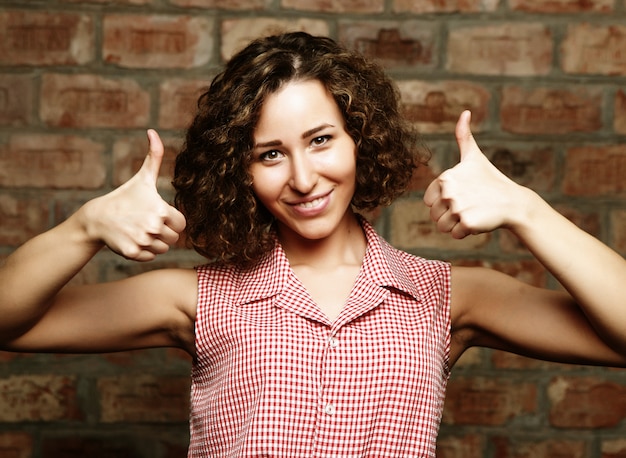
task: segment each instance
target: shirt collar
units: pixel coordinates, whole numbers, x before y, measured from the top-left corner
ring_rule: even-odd
[[[404,261],[404,254],[393,247],[381,237],[364,217],[357,215],[366,237],[367,247],[361,270],[360,277],[368,278],[372,283],[380,287],[396,289],[410,295],[419,301],[420,296],[417,286],[411,278],[408,268]],[[239,304],[252,302],[274,296],[282,292],[287,287],[292,271],[285,253],[277,238],[274,249],[267,253],[256,263],[251,267],[242,269],[239,273],[238,291],[234,301]]]

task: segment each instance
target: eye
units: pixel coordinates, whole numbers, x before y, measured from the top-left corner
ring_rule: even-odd
[[[316,138],[312,139],[311,144],[314,146],[321,146],[328,142],[331,138],[331,136],[329,135],[323,135],[325,136],[314,137]]]
[[[276,150],[271,150],[260,154],[258,158],[260,162],[269,162],[277,160],[281,158],[283,154]]]

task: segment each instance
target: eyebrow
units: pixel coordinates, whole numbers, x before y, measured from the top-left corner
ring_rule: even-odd
[[[328,127],[335,127],[333,124],[325,123],[321,125],[308,130],[304,132],[301,136],[302,139],[305,139]],[[278,146],[282,145],[282,142],[279,140],[274,140],[266,142],[255,144],[254,148],[260,148]]]

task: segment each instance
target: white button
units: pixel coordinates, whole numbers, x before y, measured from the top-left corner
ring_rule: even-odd
[[[334,405],[330,404],[327,404],[324,408],[324,413],[328,415],[334,415],[335,411],[335,409]]]
[[[329,340],[329,347],[333,349],[337,348],[338,344],[339,344],[339,340],[335,337],[330,337]]]

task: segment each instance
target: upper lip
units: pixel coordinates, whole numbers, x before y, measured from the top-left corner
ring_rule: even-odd
[[[316,200],[325,197],[331,193],[331,191],[327,191],[329,192],[314,194],[316,195],[310,195],[303,197],[299,199],[289,200],[287,203],[290,205],[298,205]]]

